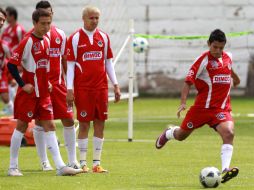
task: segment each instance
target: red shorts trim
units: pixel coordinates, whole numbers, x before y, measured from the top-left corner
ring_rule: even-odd
[[[77,111],[77,119],[81,122],[94,121],[92,120],[98,119],[102,121],[105,121],[108,117],[108,90],[103,89],[103,90],[92,91],[88,91],[84,90],[75,91],[75,103]]]
[[[20,91],[16,96],[14,103],[14,117],[15,119],[19,119],[26,122],[30,122],[32,119],[47,120],[53,120],[53,112],[51,100],[49,96],[47,97],[42,97],[36,98],[38,97],[33,97],[25,92],[24,91]]]
[[[191,130],[199,128],[206,124],[207,124],[211,127],[215,127],[216,126],[222,122],[229,121],[233,121],[233,119],[230,113],[230,111],[227,111],[219,109],[211,109],[199,108],[191,107],[187,113],[180,127],[185,130]]]
[[[66,98],[67,93],[66,86],[62,84],[58,84],[54,85],[53,83],[52,93],[51,91],[50,96],[52,103],[53,109],[54,119],[72,119],[73,117],[73,111],[72,107],[68,107],[67,105]]]

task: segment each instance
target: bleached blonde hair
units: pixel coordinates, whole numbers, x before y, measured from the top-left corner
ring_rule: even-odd
[[[101,12],[99,8],[91,5],[88,5],[84,7],[82,13],[82,17],[84,17],[87,13],[92,12],[98,12],[100,15]]]

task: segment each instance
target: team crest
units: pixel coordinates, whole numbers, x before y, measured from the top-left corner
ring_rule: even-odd
[[[187,126],[189,129],[193,128],[193,123],[191,122],[189,122],[188,121]]]
[[[221,112],[217,114],[216,117],[218,120],[224,120],[226,117],[224,113]]]
[[[98,46],[100,47],[104,46],[103,45],[102,41],[98,41]]]
[[[212,59],[211,64],[212,69],[218,69],[219,65],[218,65],[217,61],[213,60]]]
[[[58,36],[55,40],[56,43],[59,44],[61,43],[60,37],[59,39]]]
[[[33,48],[35,52],[39,51],[40,49],[40,42],[36,42],[33,44]]]
[[[31,111],[30,110],[27,114],[28,117],[31,118],[33,117],[33,112]]]
[[[86,117],[87,116],[87,112],[83,111],[81,111],[80,114],[81,117]]]

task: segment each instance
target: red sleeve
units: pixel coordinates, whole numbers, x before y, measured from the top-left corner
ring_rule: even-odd
[[[108,42],[107,55],[107,59],[113,58],[113,54],[110,43],[110,40],[107,34]]]
[[[71,35],[68,39],[67,42],[67,46],[66,44],[67,48],[66,47],[67,50],[67,61],[76,61],[76,60],[73,47],[73,36],[75,35]]]
[[[202,55],[195,60],[195,61],[189,70],[187,75],[185,79],[185,82],[189,84],[194,84],[196,80],[198,72],[200,68],[200,66],[203,60],[204,60],[205,54]]]
[[[22,65],[21,64],[21,62],[23,58],[23,54],[25,50],[26,45],[28,41],[29,37],[27,37],[23,39],[18,46],[13,52],[9,61],[9,62],[18,66]]]

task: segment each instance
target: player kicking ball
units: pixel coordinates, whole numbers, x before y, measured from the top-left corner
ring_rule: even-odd
[[[232,70],[232,54],[228,52],[223,51],[226,43],[226,37],[223,31],[216,29],[210,35],[208,42],[209,51],[204,52],[201,56],[199,56],[191,67],[186,77],[181,94],[181,102],[177,114],[178,118],[180,117],[180,113],[186,109],[186,105],[187,97],[189,93],[191,85],[194,84],[198,92],[193,106],[188,111],[180,127],[176,126],[172,126],[168,128],[157,138],[155,146],[158,149],[162,148],[169,140],[175,139],[179,141],[185,140],[194,130],[199,128],[206,124],[207,124],[217,132],[221,137],[223,143],[221,149],[222,175],[222,183],[225,183],[238,175],[239,171],[237,167],[230,168],[230,164],[233,152],[234,124],[231,114],[230,91],[232,84],[232,78],[234,87],[239,84],[240,80],[236,73]]]

